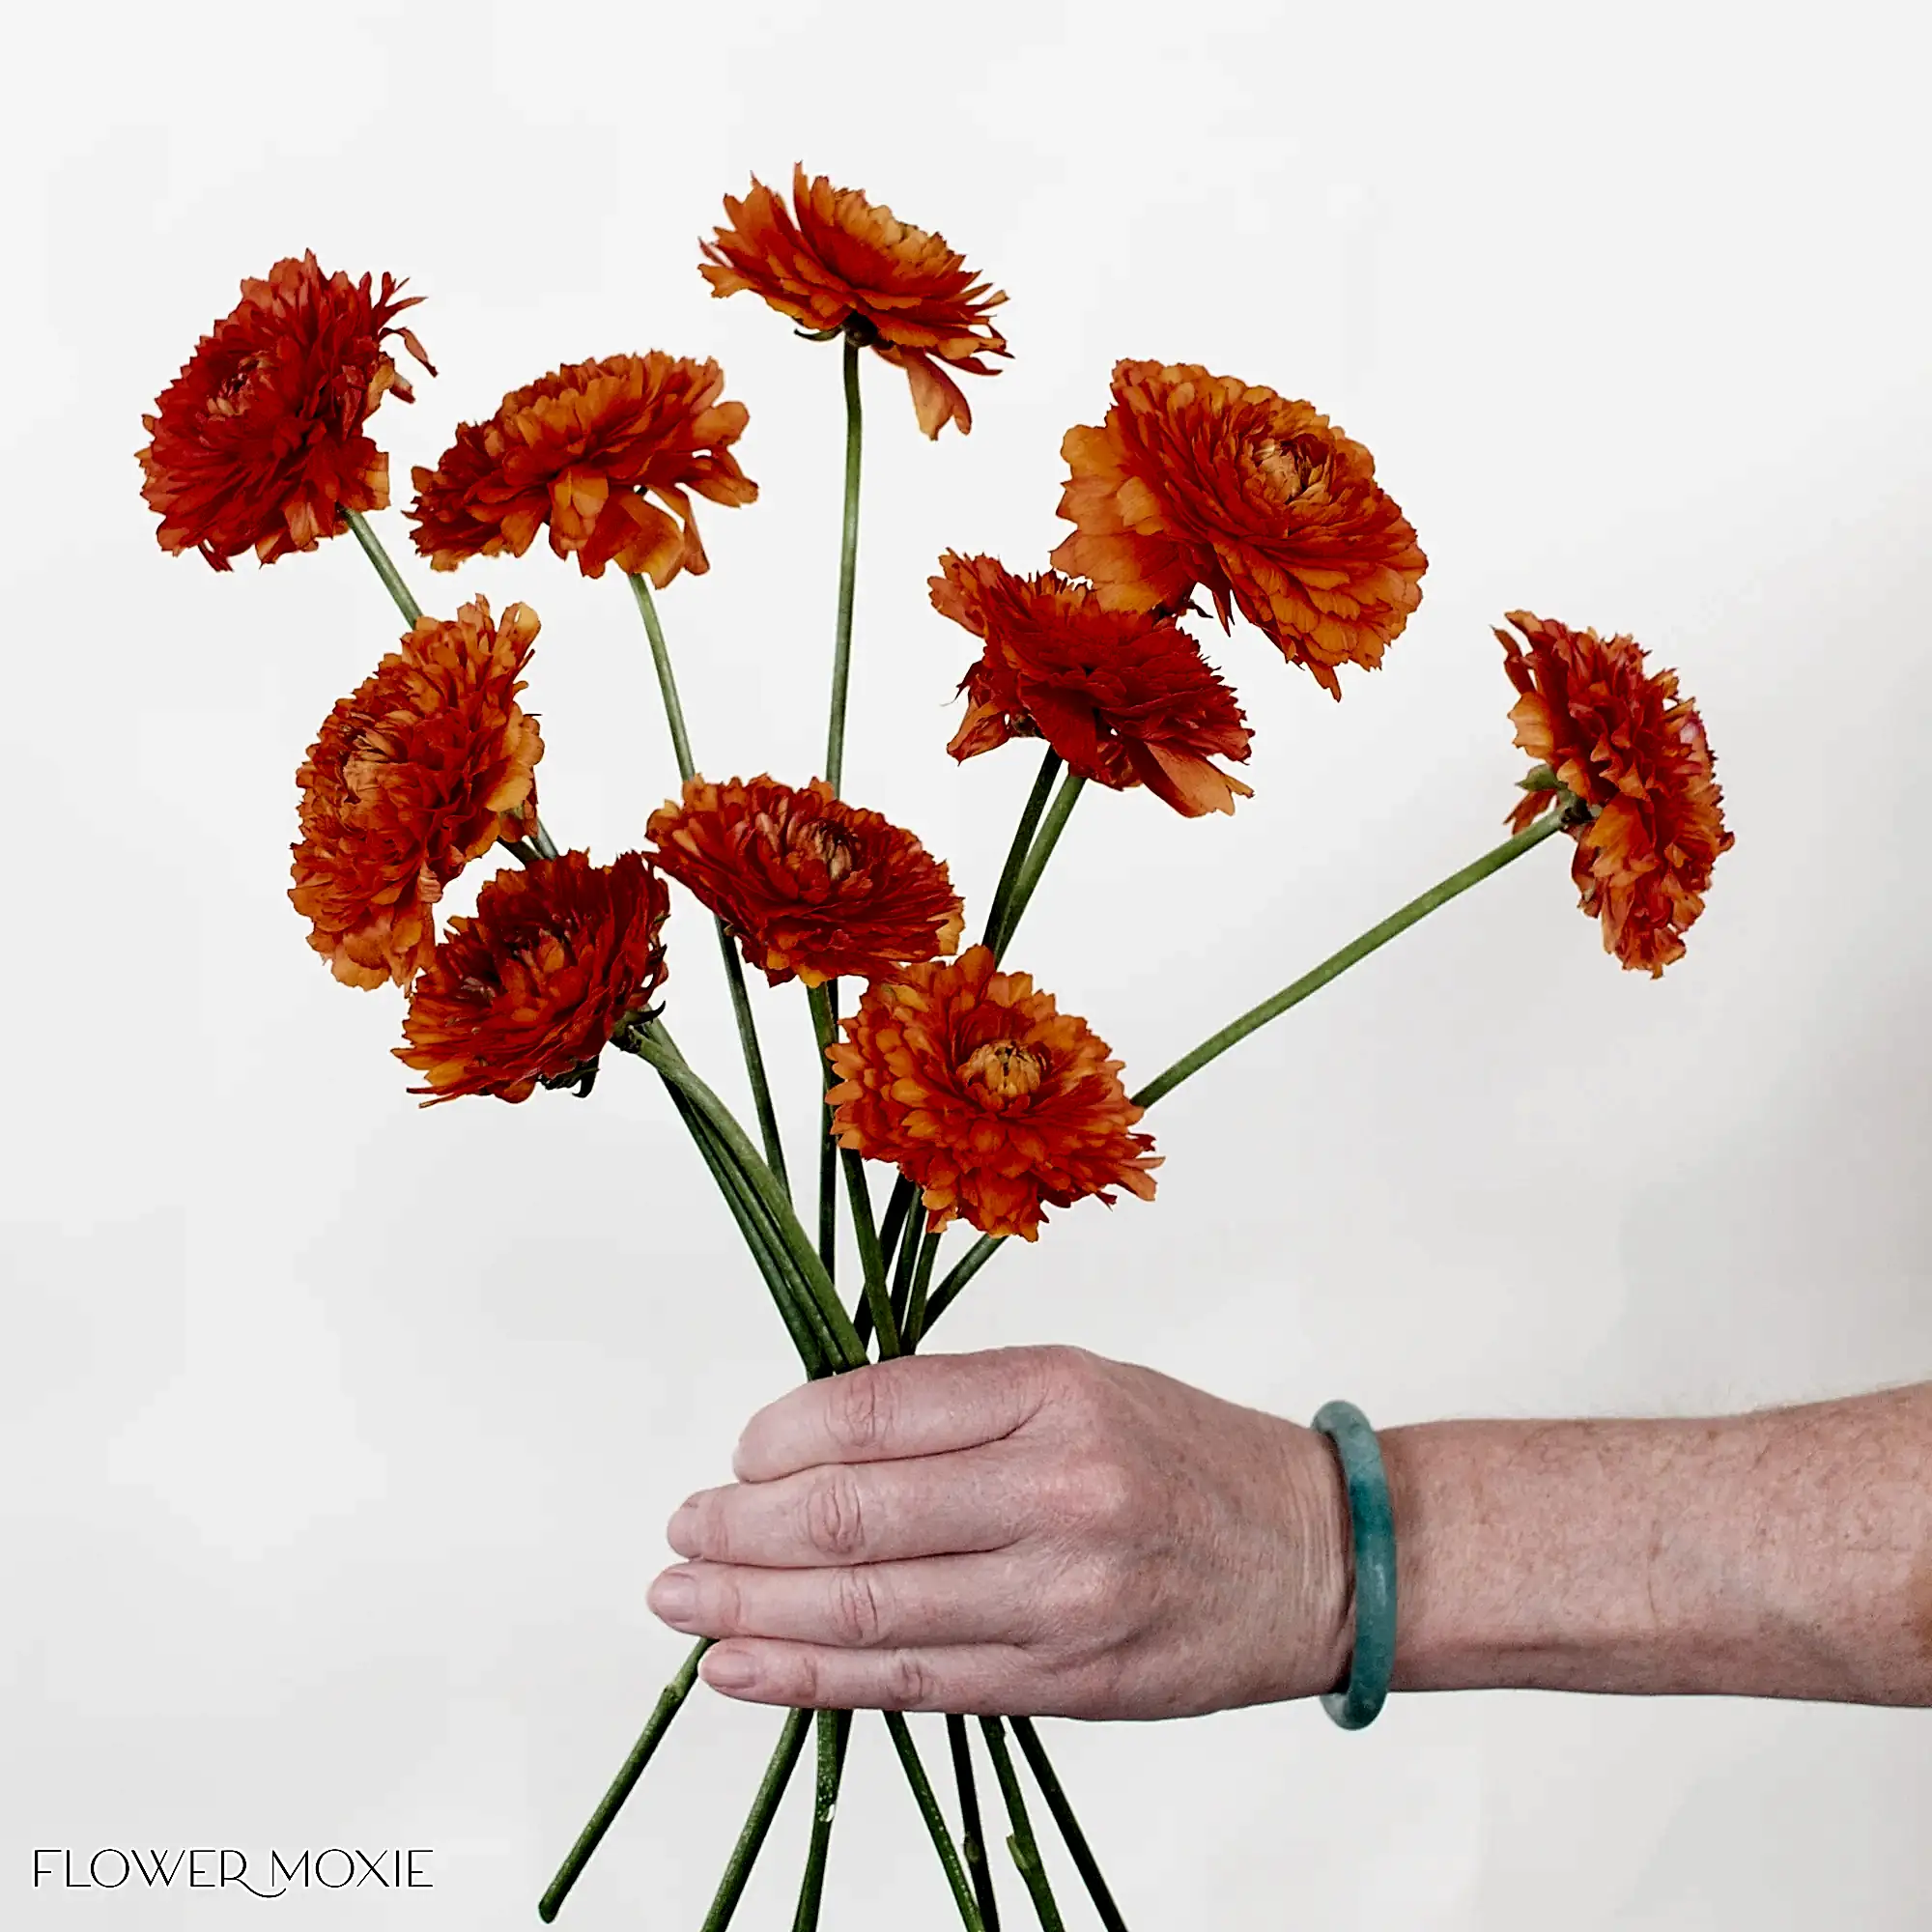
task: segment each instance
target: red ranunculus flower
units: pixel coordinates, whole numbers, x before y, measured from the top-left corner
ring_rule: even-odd
[[[1644,650],[1628,636],[1603,638],[1521,611],[1506,613],[1528,646],[1497,629],[1518,700],[1510,713],[1518,745],[1594,812],[1576,826],[1573,871],[1581,909],[1601,920],[1605,945],[1626,967],[1657,975],[1685,953],[1683,932],[1701,913],[1716,859],[1732,846],[1701,718],[1692,702],[1679,697],[1673,671],[1646,672]],[[1527,792],[1510,816],[1520,832],[1557,800],[1555,791]]]
[[[539,621],[528,605],[511,604],[497,623],[480,595],[446,622],[425,615],[361,685],[333,708],[298,772],[300,841],[294,847],[292,902],[312,926],[310,941],[341,981],[362,987],[407,983],[435,954],[434,908],[451,880],[500,838],[522,837],[535,822],[534,768],[544,750],[536,722],[516,703]]]
[[[1021,579],[988,556],[964,558],[949,552],[929,585],[934,608],[986,641],[981,655],[960,685],[970,708],[949,750],[961,760],[1022,735],[1043,738],[1077,775],[1120,790],[1143,784],[1182,815],[1232,810],[1235,796],[1251,796],[1250,787],[1209,762],[1212,755],[1246,760],[1251,738],[1234,695],[1207,662],[1193,639],[1171,618],[1105,609],[1094,589],[1052,573]]]
[[[977,278],[941,237],[895,220],[890,209],[873,206],[859,190],[835,188],[825,178],[808,179],[801,164],[795,168],[791,207],[754,178],[745,200],[724,199],[729,220],[702,249],[700,270],[720,298],[747,289],[811,330],[844,329],[907,373],[920,428],[932,439],[951,421],[966,434],[971,428],[971,408],[948,370],[996,375],[981,357],[1008,355],[1004,338],[986,317],[1007,298]]]
[[[346,511],[381,510],[388,501],[387,458],[363,431],[385,392],[410,402],[413,393],[383,344],[394,335],[434,374],[414,334],[393,319],[422,298],[396,299],[402,285],[385,272],[376,293],[367,273],[355,282],[340,271],[326,276],[310,253],[277,262],[265,278],[243,280],[240,304],[198,343],[190,359],[143,421],[152,440],[137,454],[145,474],[142,496],[161,517],[158,543],[171,554],[197,549],[215,570],[228,570],[233,556],[252,548],[264,565],[347,529]]]
[[[589,1072],[621,1021],[645,1009],[666,977],[660,930],[668,907],[666,887],[640,854],[628,852],[607,867],[594,867],[581,850],[521,869],[505,869],[482,887],[473,919],[453,918],[432,963],[414,981],[398,1059],[426,1076],[426,1105],[476,1094],[521,1102],[541,1083],[557,1084]]]
[[[810,986],[841,977],[871,978],[955,949],[963,927],[962,907],[944,864],[931,858],[915,837],[878,815],[837,799],[823,779],[796,789],[764,776],[716,784],[696,776],[686,783],[681,801],[668,803],[652,815],[647,828],[660,868],[685,886],[739,937],[746,961],[776,985],[796,976]]]
[[[1091,1194],[1111,1205],[1114,1186],[1151,1200],[1154,1195],[1152,1137],[1131,1130],[1142,1115],[1121,1087],[1119,1063],[1080,1018],[1059,1012],[1052,996],[1035,991],[1030,975],[999,971],[988,949],[976,945],[954,961],[916,965],[871,986],[843,1025],[849,1038],[827,1051],[841,1083],[827,1092],[839,1145],[894,1165],[920,1186],[932,1229],[960,1215],[985,1234],[1036,1239],[1046,1205],[1064,1208]]]

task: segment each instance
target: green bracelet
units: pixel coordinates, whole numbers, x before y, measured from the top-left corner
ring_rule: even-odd
[[[1353,1552],[1354,1647],[1347,1688],[1322,1694],[1322,1705],[1336,1724],[1350,1730],[1364,1728],[1380,1712],[1390,1686],[1396,1650],[1396,1555],[1391,1503],[1384,1465],[1377,1438],[1364,1414],[1350,1403],[1336,1401],[1326,1404],[1314,1418],[1313,1428],[1333,1440],[1343,1468],[1351,1524]]]

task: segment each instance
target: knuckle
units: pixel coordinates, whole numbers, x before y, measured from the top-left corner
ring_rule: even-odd
[[[833,1624],[839,1641],[851,1646],[873,1646],[884,1639],[886,1620],[882,1595],[875,1575],[866,1567],[852,1567],[834,1572],[833,1602]]]
[[[692,1555],[716,1561],[728,1559],[731,1548],[731,1535],[727,1525],[724,1492],[712,1491],[696,1500],[691,1527]]]
[[[1117,1532],[1136,1521],[1142,1503],[1141,1486],[1133,1472],[1113,1457],[1099,1457],[1088,1461],[1080,1471],[1076,1489],[1076,1503],[1083,1520],[1107,1533]]]
[[[1064,1668],[1082,1665],[1129,1636],[1135,1621],[1124,1565],[1107,1555],[1091,1554],[1065,1561],[1041,1595],[1033,1648]]]
[[[887,1708],[898,1710],[918,1710],[929,1708],[934,1700],[935,1691],[933,1672],[918,1652],[907,1650],[895,1653],[886,1681]]]
[[[1056,1532],[1080,1545],[1103,1544],[1134,1533],[1143,1505],[1140,1482],[1129,1468],[1112,1456],[1093,1454],[1065,1458],[1045,1481],[1045,1509]]]
[[[819,1555],[845,1559],[859,1554],[864,1545],[864,1522],[858,1484],[849,1471],[836,1470],[813,1483],[805,1492],[805,1537],[810,1548]]]
[[[884,1440],[893,1423],[894,1406],[890,1378],[879,1374],[871,1367],[834,1377],[827,1384],[827,1427],[834,1439],[844,1449],[868,1452]]]
[[[727,1571],[719,1571],[706,1577],[700,1589],[700,1615],[707,1632],[722,1635],[747,1634],[749,1629],[742,1587],[738,1578]]]
[[[1059,1345],[1042,1351],[1045,1358],[1041,1365],[1052,1408],[1074,1427],[1090,1426],[1105,1419],[1110,1412],[1110,1387],[1102,1359],[1091,1351],[1069,1345]]]
[[[823,1698],[821,1666],[818,1659],[810,1649],[798,1649],[787,1653],[792,1680],[791,1697],[795,1708],[818,1708]]]

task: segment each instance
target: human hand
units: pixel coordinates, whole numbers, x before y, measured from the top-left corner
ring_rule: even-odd
[[[699,1666],[707,1684],[748,1701],[791,1706],[1153,1719],[1330,1690],[1345,1676],[1349,1655],[1349,1517],[1334,1451],[1312,1430],[1214,1397],[1156,1372],[1053,1346],[894,1359],[799,1387],[753,1415],[733,1456],[735,1484],[696,1493],[671,1517],[668,1541],[685,1560],[655,1579],[648,1603],[674,1629],[719,1639]]]

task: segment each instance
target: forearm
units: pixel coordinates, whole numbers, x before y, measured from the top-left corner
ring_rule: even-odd
[[[1531,1688],[1634,1693],[1714,1693],[1932,1706],[1932,1383],[1872,1396],[1719,1420],[1436,1423],[1383,1432],[1399,1546],[1397,1689]]]

